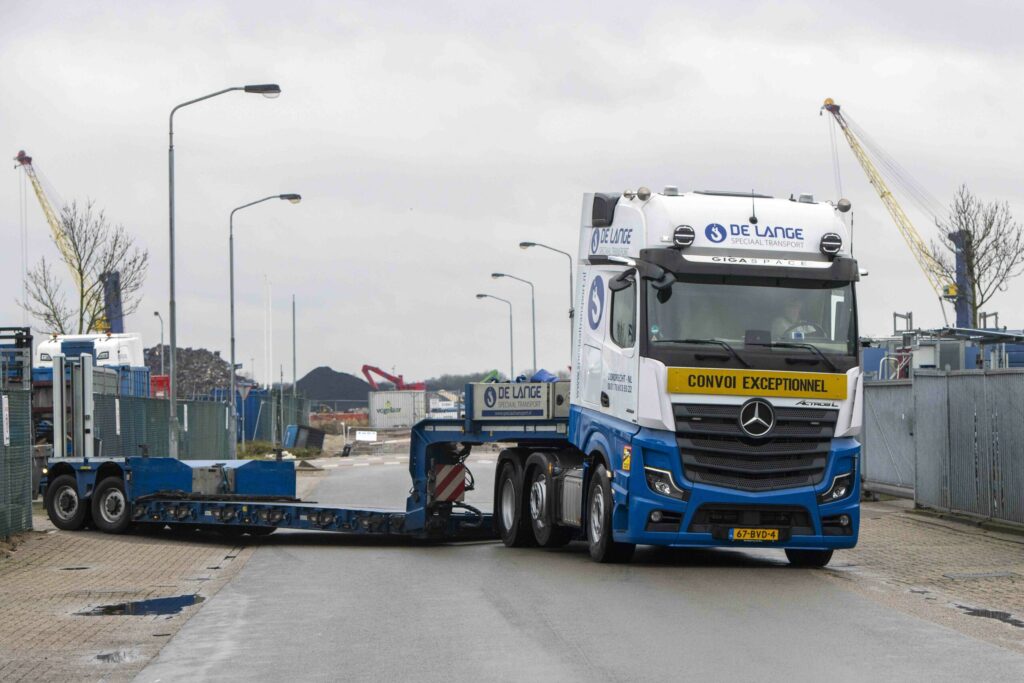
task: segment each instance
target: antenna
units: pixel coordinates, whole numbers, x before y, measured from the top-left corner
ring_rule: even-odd
[[[758,224],[758,219],[756,215],[755,196],[755,192],[752,188],[751,192],[752,212],[750,219],[749,217],[749,222],[754,225]]]

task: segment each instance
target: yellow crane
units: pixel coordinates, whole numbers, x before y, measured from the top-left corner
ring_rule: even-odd
[[[84,278],[72,265],[77,259],[74,249],[62,228],[60,219],[52,205],[33,165],[31,157],[22,149],[17,155],[15,159],[26,174],[31,184],[51,231],[53,239],[71,273],[73,281],[79,292],[87,295],[93,291],[97,285]],[[104,332],[110,330],[105,318],[101,316],[96,323],[97,331]]]
[[[831,114],[840,128],[859,163],[894,221],[900,233],[939,300],[954,300],[957,296],[957,286],[949,282],[945,271],[933,256],[930,249],[920,235],[886,183],[869,154],[841,110],[840,106],[831,98],[827,98],[821,109]],[[934,204],[922,189],[911,186],[910,191],[924,204]],[[894,162],[886,160],[891,169],[898,169]]]

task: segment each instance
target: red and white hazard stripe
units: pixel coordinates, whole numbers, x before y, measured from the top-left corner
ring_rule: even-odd
[[[459,463],[458,465],[435,465],[434,472],[434,493],[433,497],[435,501],[449,502],[462,501],[465,493],[466,477],[465,467]]]

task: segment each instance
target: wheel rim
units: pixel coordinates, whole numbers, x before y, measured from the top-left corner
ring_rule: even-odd
[[[54,501],[54,513],[61,521],[67,521],[73,518],[77,512],[79,505],[79,499],[77,490],[70,486],[62,486],[56,493]]]
[[[123,493],[118,489],[114,488],[105,492],[99,506],[99,512],[104,521],[109,524],[115,524],[119,522],[125,510],[125,498]]]
[[[501,513],[503,525],[506,530],[510,530],[514,524],[515,512],[515,493],[514,484],[510,478],[505,480],[502,486],[501,499]]]
[[[596,484],[593,489],[592,499],[590,509],[590,517],[589,526],[591,534],[591,539],[595,542],[600,542],[603,531],[604,502],[603,497],[603,488],[600,484]]]
[[[546,476],[542,474],[531,484],[530,499],[530,509],[531,517],[536,526],[542,528],[545,526],[544,519],[544,514],[546,507]]]

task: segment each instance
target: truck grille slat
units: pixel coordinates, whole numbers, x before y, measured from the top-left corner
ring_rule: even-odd
[[[751,491],[765,491],[819,484],[823,477],[839,411],[834,410],[775,407],[775,425],[767,437],[756,439],[748,437],[739,426],[738,419],[741,405],[701,405],[675,404],[673,408],[676,421],[677,440],[686,476],[695,482]]]

